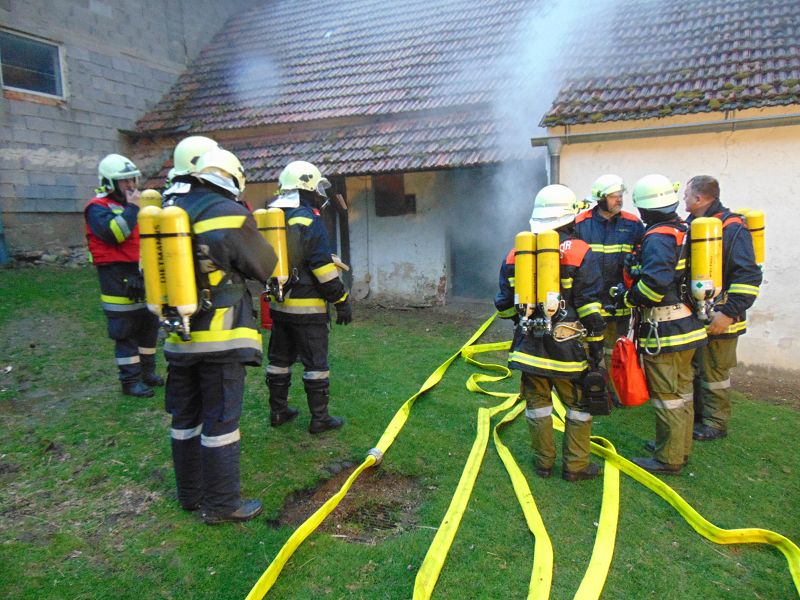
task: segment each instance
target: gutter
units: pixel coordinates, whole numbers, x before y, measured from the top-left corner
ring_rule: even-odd
[[[587,143],[682,135],[709,133],[788,126],[800,126],[800,112],[777,116],[733,118],[694,124],[682,124],[589,133],[555,135],[531,138],[532,147],[546,146],[548,150],[550,170],[550,183],[558,183],[560,172],[560,152],[563,144]]]

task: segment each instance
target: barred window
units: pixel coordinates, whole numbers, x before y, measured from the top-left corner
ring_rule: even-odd
[[[63,96],[62,75],[60,49],[58,45],[3,30],[0,30],[0,63],[2,63],[2,81],[3,87],[61,97]]]

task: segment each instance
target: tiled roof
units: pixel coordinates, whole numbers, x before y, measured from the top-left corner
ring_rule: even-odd
[[[662,117],[671,115],[796,104],[800,104],[800,0],[648,0],[640,2],[621,2],[605,17],[612,20],[615,31],[578,47],[570,56],[574,65],[580,64],[580,73],[572,72],[541,123],[546,126]]]

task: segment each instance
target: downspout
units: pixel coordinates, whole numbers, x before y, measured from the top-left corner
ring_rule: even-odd
[[[560,154],[563,143],[561,138],[557,137],[552,137],[547,139],[546,145],[547,147],[549,159],[549,184],[556,184],[560,182]]]

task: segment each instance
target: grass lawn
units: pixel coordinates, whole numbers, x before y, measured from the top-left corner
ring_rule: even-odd
[[[332,412],[347,419],[343,430],[312,437],[306,431],[308,416],[297,365],[291,399],[302,411],[296,422],[276,430],[269,427],[263,369],[249,369],[242,423],[242,482],[244,494],[264,501],[265,515],[248,524],[207,527],[177,506],[162,388],[152,400],[121,396],[93,268],[0,270],[0,597],[20,599],[242,599],[294,530],[372,448],[396,411],[437,366],[453,354],[491,313],[489,301],[472,319],[435,310],[402,311],[356,306],[354,322],[331,333]],[[475,368],[458,359],[435,389],[418,400],[406,425],[379,467],[365,472],[346,500],[291,558],[268,597],[290,599],[335,598],[392,599],[411,598],[415,575],[448,505],[474,439],[477,409],[500,401],[468,392],[463,384]],[[759,545],[718,546],[697,535],[667,503],[623,474],[617,543],[603,598],[746,598],[781,599],[798,597],[784,556],[772,547]],[[723,440],[695,446],[688,472],[665,480],[710,522],[725,528],[762,527],[800,542],[800,411],[735,393],[731,435]],[[438,599],[526,598],[534,545],[502,463],[490,442],[471,500],[433,596]],[[602,481],[568,484],[560,479],[540,480],[533,475],[526,424],[522,418],[503,430],[503,439],[525,472],[554,547],[553,598],[572,598],[590,559],[602,493]],[[594,433],[609,438],[626,457],[643,456],[642,443],[653,437],[654,419],[650,405],[595,419]],[[511,335],[507,323],[495,323],[488,336],[498,341]],[[519,376],[494,385],[493,390],[515,391]],[[330,489],[312,491],[327,481]]]

